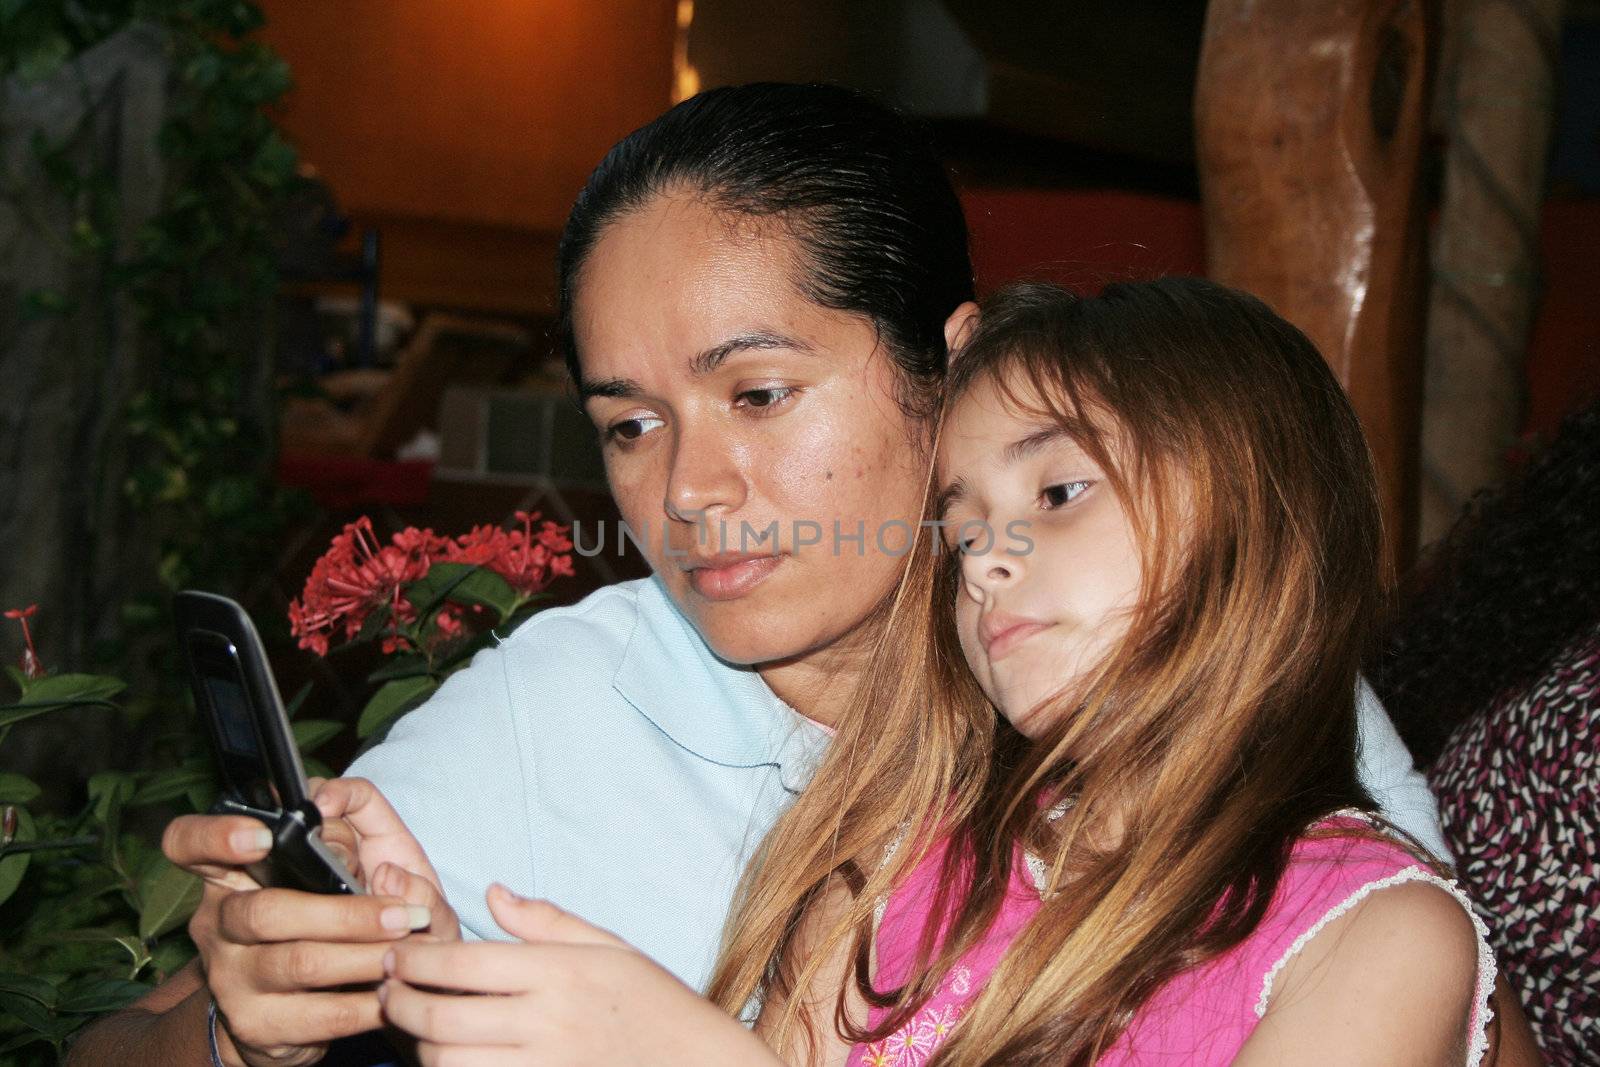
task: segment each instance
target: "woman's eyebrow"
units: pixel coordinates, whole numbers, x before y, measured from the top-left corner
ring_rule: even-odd
[[[733,354],[740,351],[784,348],[809,354],[815,350],[809,342],[771,331],[756,331],[735,336],[701,352],[690,359],[688,366],[691,375],[697,377],[711,373]],[[624,399],[642,395],[645,390],[636,380],[625,378],[580,380],[577,389],[580,405],[590,399],[600,397]]]
[[[628,398],[642,394],[643,390],[637,381],[624,378],[611,378],[594,380],[584,379],[580,380],[577,385],[578,398],[580,406],[592,398],[600,397],[613,398]]]
[[[699,377],[715,371],[729,356],[739,351],[785,348],[810,354],[814,348],[807,342],[796,338],[770,331],[756,331],[733,337],[701,352],[689,361],[689,371],[692,376]]]

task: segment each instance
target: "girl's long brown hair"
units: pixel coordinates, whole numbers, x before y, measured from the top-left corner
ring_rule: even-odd
[[[1355,673],[1380,592],[1380,522],[1370,456],[1347,398],[1309,340],[1256,299],[1194,278],[1114,285],[1093,299],[1041,285],[1016,285],[992,297],[951,371],[946,411],[979,379],[993,379],[1017,410],[1061,424],[1104,470],[1141,537],[1144,588],[1127,633],[1087,680],[1053,701],[1048,732],[1028,744],[995,717],[966,670],[952,623],[959,556],[921,538],[891,604],[873,664],[812,784],[767,837],[743,884],[709,995],[732,1012],[759,996],[782,1006],[771,1036],[782,1051],[807,1037],[802,998],[825,960],[842,949],[854,956],[860,993],[894,1010],[869,1034],[844,1017],[844,991],[834,1018],[842,1036],[859,1041],[893,1031],[928,998],[949,966],[987,931],[1023,847],[1044,858],[1052,872],[1040,911],[1015,940],[935,1063],[1090,1064],[1115,1040],[1139,1006],[1170,977],[1241,942],[1260,922],[1296,840],[1315,819],[1345,806],[1371,806],[1356,777]],[[952,837],[936,913],[953,919],[941,942],[930,922],[913,980],[900,990],[873,991],[865,967],[875,904],[943,833]],[[827,890],[848,885],[853,904],[797,957],[793,936]],[[1078,802],[1052,823],[1046,800],[1066,796]],[[1101,832],[1113,808],[1121,826],[1112,838]],[[891,842],[904,837],[891,862],[878,862]]]

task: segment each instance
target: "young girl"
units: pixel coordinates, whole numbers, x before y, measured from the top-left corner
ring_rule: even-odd
[[[992,298],[953,367],[937,460],[942,549],[908,571],[888,630],[899,643],[873,675],[818,775],[768,839],[745,887],[710,995],[731,1012],[759,997],[758,1031],[790,1062],[851,1064],[1478,1063],[1485,1052],[1495,965],[1464,895],[1417,848],[1388,834],[1356,778],[1355,674],[1380,591],[1380,532],[1373,473],[1359,426],[1338,384],[1308,340],[1257,300],[1200,280],[1122,284],[1085,300],[1047,286],[1017,286]]]

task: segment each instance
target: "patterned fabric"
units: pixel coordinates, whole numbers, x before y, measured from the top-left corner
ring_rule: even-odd
[[[1600,805],[1600,630],[1569,648],[1528,691],[1508,696],[1458,728],[1428,775],[1440,801],[1444,830],[1460,866],[1461,877],[1488,920],[1492,943],[1509,981],[1520,994],[1545,1055],[1553,1066],[1600,1065]]]
[[[1099,1061],[1100,1067],[1130,1067],[1141,1064],[1225,1065],[1232,1062],[1270,1005],[1274,981],[1285,966],[1316,934],[1375,891],[1412,881],[1427,881],[1449,892],[1471,916],[1471,906],[1460,888],[1434,874],[1396,843],[1367,835],[1307,837],[1298,842],[1274,900],[1257,930],[1241,945],[1204,965],[1178,975],[1149,999],[1111,1049]],[[855,1045],[846,1067],[921,1067],[956,1028],[1011,941],[1041,905],[1037,889],[1021,862],[1003,907],[986,938],[961,958],[930,999],[905,1025],[878,1042]],[[875,987],[886,992],[904,983],[913,968],[920,936],[929,918],[943,859],[942,849],[934,849],[889,897],[878,933]],[[1495,964],[1483,922],[1473,914],[1479,949],[1477,993],[1469,1026],[1467,1064],[1476,1067],[1484,1055]],[[1337,829],[1366,830],[1364,821],[1342,815],[1324,825]],[[889,1016],[886,1009],[872,1008],[867,1023],[875,1028]]]

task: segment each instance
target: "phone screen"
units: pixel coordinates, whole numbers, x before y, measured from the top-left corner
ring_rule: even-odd
[[[208,675],[203,680],[206,691],[216,711],[216,721],[222,735],[223,747],[231,754],[260,761],[261,751],[255,737],[246,697],[242,686],[230,679]]]
[[[257,735],[257,729],[235,650],[224,639],[194,641],[192,647],[201,691],[209,707],[203,710],[214,724],[218,737],[224,783],[237,799],[256,808],[275,811],[281,807],[281,801],[271,781],[271,772]]]

